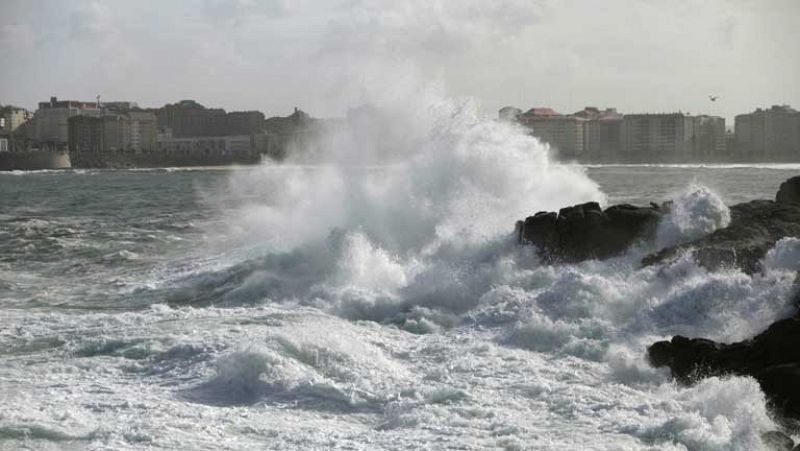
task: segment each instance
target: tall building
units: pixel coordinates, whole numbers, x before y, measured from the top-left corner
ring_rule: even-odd
[[[158,130],[156,117],[152,112],[140,111],[131,111],[126,114],[129,121],[129,137],[128,148],[135,153],[139,153],[157,150],[157,138]]]
[[[6,105],[8,106],[0,106],[0,152],[5,152],[14,151],[22,147],[27,144],[26,135],[26,125],[31,116],[29,112],[22,108]]]
[[[49,102],[40,102],[37,110],[32,119],[28,137],[33,147],[52,150],[66,150],[69,139],[69,118],[79,115],[86,115],[96,117],[101,116],[101,110],[98,102],[60,101],[55,97],[51,97]]]
[[[574,113],[574,116],[584,119],[584,158],[589,161],[600,162],[612,161],[622,152],[624,144],[623,139],[623,116],[617,112],[615,108],[607,108],[602,111],[595,107],[587,107],[581,111]]]
[[[630,162],[670,162],[691,160],[694,147],[694,129],[695,121],[693,117],[682,113],[670,113],[668,114],[626,114],[623,119],[624,141],[622,160]]]
[[[247,111],[226,113],[224,109],[216,108],[207,108],[193,100],[182,100],[174,104],[168,104],[154,111],[158,119],[158,129],[166,136],[171,136],[177,138],[211,136],[220,136],[243,135],[258,133],[263,130],[265,117],[260,111]]]
[[[168,104],[161,108],[155,110],[159,129],[165,131],[173,137],[214,136],[222,135],[225,124],[226,113],[223,109],[207,108],[193,100],[182,100],[174,104]]]
[[[693,159],[705,161],[718,161],[727,159],[731,156],[727,152],[725,119],[721,117],[704,115],[694,116],[694,130]]]
[[[265,117],[264,114],[258,111],[243,111],[239,112],[230,112],[226,115],[224,135],[247,135],[261,132],[264,128]]]
[[[155,115],[151,112],[137,111],[120,112],[104,111],[102,115],[98,117],[83,115],[75,116],[69,119],[69,146],[70,156],[75,167],[84,167],[103,166],[106,160],[118,154],[132,154],[151,153],[157,151],[156,131],[157,131]]]
[[[7,135],[14,132],[23,124],[31,118],[31,113],[23,108],[16,107],[7,105],[0,107],[0,135]]]
[[[77,116],[69,119],[69,148],[72,161],[91,160],[93,159],[100,160],[104,151],[105,136],[104,129],[104,122],[102,118],[85,116]]]
[[[736,152],[738,157],[759,160],[782,159],[800,159],[800,113],[787,105],[775,105],[768,109],[758,109],[754,112],[736,116],[735,121]]]
[[[520,123],[530,128],[532,135],[556,149],[563,158],[574,158],[582,156],[584,148],[584,123],[586,119],[574,116],[565,116],[549,108],[533,108],[519,115],[517,119]]]

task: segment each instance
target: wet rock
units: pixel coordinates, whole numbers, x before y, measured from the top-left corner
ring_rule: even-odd
[[[756,379],[758,380],[763,390],[769,397],[776,409],[788,416],[795,418],[800,418],[800,362],[793,363],[769,367],[755,374]]]
[[[775,201],[779,203],[796,204],[800,204],[800,175],[795,177],[791,178],[781,184],[777,193]]]
[[[638,207],[626,204],[612,206],[603,211],[595,201],[562,209],[558,212],[540,212],[517,223],[517,235],[520,243],[536,245],[545,261],[572,263],[590,259],[604,259],[622,253],[637,241],[653,238],[660,219],[669,209],[669,202],[660,206],[652,203],[647,207]],[[711,270],[732,267],[738,268],[749,274],[760,271],[761,260],[777,241],[785,237],[800,237],[800,176],[786,180],[780,187],[775,200],[757,200],[730,206],[731,221],[728,226],[696,240],[663,249],[644,258],[641,263],[646,266],[673,260],[686,252],[691,252],[695,261]]]
[[[795,204],[765,200],[758,200],[730,206],[731,220],[729,226],[698,239],[681,245],[667,248],[645,257],[641,263],[646,266],[674,259],[685,252],[690,252],[698,263],[712,270],[728,267],[737,267],[750,275],[761,270],[760,264],[767,251],[772,248],[777,241],[784,237],[800,237],[800,203]]]
[[[769,449],[775,451],[792,451],[794,447],[794,443],[793,439],[784,433],[779,431],[769,431],[762,434],[761,437],[763,444]]]
[[[676,336],[669,341],[657,342],[648,348],[648,357],[652,365],[658,367],[669,367],[674,377],[682,383],[691,383],[708,376],[721,376],[729,374],[752,376],[757,380],[775,408],[787,416],[800,418],[800,315],[773,323],[767,330],[751,339],[731,344],[721,344],[707,339]]]
[[[591,202],[561,209],[558,213],[552,212],[540,212],[517,223],[518,242],[533,244],[537,246],[542,257],[548,262],[577,262],[589,259],[603,259],[622,253],[632,244],[638,240],[653,237],[659,220],[664,210],[654,204],[648,207],[638,207],[626,204],[612,206],[603,211],[597,202]]]

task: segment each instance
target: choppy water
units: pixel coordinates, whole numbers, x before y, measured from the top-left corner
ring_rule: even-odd
[[[223,170],[86,171],[0,174],[0,449],[580,449],[759,450],[759,433],[776,427],[756,381],[746,378],[710,379],[690,388],[675,387],[665,371],[651,369],[644,360],[644,346],[677,333],[726,340],[743,339],[788,313],[789,286],[799,266],[796,242],[786,240],[769,260],[766,272],[752,277],[733,270],[709,273],[687,258],[662,267],[639,268],[637,261],[648,249],[635,249],[614,260],[552,267],[539,264],[531,249],[513,244],[513,220],[530,213],[591,199],[640,203],[673,198],[680,208],[661,228],[660,243],[677,242],[724,225],[728,214],[723,204],[773,196],[778,184],[800,167],[609,166],[578,168],[554,165],[524,137],[472,123],[440,133],[437,147],[456,150],[414,154],[406,162],[385,166],[295,165]]]

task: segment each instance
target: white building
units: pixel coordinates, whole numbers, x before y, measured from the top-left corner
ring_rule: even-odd
[[[97,103],[73,101],[60,101],[55,97],[51,97],[50,102],[40,102],[39,107],[33,117],[29,137],[36,147],[57,149],[66,148],[69,140],[69,118],[79,115],[98,117],[102,114],[101,108],[97,108]]]
[[[800,113],[786,105],[775,105],[768,109],[758,109],[754,112],[735,116],[735,132],[737,152],[742,156],[760,159],[781,159],[788,158],[795,159],[800,157]]]

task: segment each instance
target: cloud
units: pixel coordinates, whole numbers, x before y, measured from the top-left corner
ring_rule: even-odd
[[[107,4],[94,1],[92,1],[84,5],[79,6],[72,10],[69,16],[69,34],[72,39],[80,40],[107,39],[113,35],[115,31],[115,18]]]
[[[768,9],[756,0],[661,1],[595,0],[403,0],[177,0],[97,1],[7,0],[0,5],[0,53],[25,83],[21,86],[0,85],[0,97],[30,106],[46,95],[79,96],[109,95],[158,105],[186,96],[229,109],[264,109],[268,114],[289,111],[295,104],[319,115],[342,114],[366,88],[382,83],[387,90],[411,74],[446,85],[452,94],[476,97],[489,113],[508,103],[520,106],[546,105],[568,112],[589,104],[616,106],[622,111],[685,110],[729,116],[768,103],[800,103],[800,57],[794,49],[800,36],[800,1],[775,0]],[[723,101],[708,105],[707,93],[721,93]]]
[[[404,2],[384,1],[352,1],[347,4],[347,8],[332,15],[327,33],[331,39],[327,41],[324,50],[330,52],[340,51],[349,52],[354,49],[370,51],[374,53],[414,57],[422,53],[431,53],[442,56],[468,52],[475,48],[518,36],[521,32],[541,19],[548,3],[541,1],[500,0],[492,2],[469,0],[454,2],[439,0],[409,0]]]
[[[19,23],[7,23],[5,24],[0,24],[0,52],[5,51],[10,52],[12,49],[18,51],[29,51],[33,46],[35,39],[34,31],[27,24]]]
[[[240,25],[248,20],[261,19],[278,18],[283,16],[291,11],[291,7],[286,0],[206,0],[202,10],[205,17],[208,21],[217,25]]]

